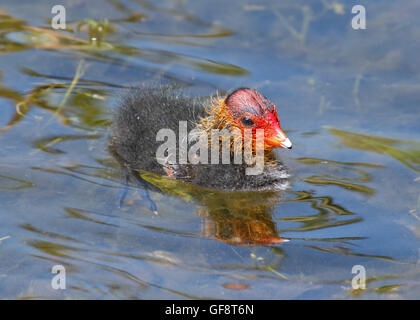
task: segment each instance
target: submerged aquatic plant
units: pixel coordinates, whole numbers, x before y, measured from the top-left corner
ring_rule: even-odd
[[[96,43],[99,47],[104,37],[116,32],[117,30],[116,26],[109,21],[108,19],[98,20],[89,19],[85,19],[77,24],[77,30],[82,31],[86,30],[88,34],[91,43]]]
[[[332,128],[327,128],[329,132],[333,134],[339,138],[341,143],[346,146],[355,149],[387,155],[398,161],[408,168],[416,172],[420,172],[420,142],[408,140],[386,138],[382,137],[356,133]]]

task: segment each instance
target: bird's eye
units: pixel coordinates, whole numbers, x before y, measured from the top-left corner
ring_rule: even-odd
[[[254,124],[253,120],[249,117],[246,116],[242,118],[241,121],[243,125],[248,127],[252,127]]]

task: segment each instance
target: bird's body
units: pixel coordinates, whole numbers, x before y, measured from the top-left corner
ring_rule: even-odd
[[[256,91],[249,89],[239,89],[225,99],[221,99],[219,106],[225,115],[223,119],[219,116],[220,110],[209,110],[208,105],[202,100],[189,98],[175,93],[172,89],[158,88],[135,89],[124,98],[114,117],[111,144],[111,149],[115,156],[122,166],[129,170],[142,170],[155,173],[196,185],[223,190],[239,190],[243,191],[270,190],[284,190],[288,185],[288,179],[289,175],[284,165],[275,158],[271,150],[275,146],[291,148],[290,142],[284,135],[278,122],[275,106]],[[162,143],[156,139],[159,129],[169,129],[176,133],[179,131],[180,121],[186,121],[188,132],[197,127],[207,130],[214,128],[220,129],[237,127],[241,128],[242,123],[248,127],[255,127],[259,124],[257,116],[274,122],[273,126],[266,124],[267,132],[273,129],[275,134],[266,135],[264,139],[269,147],[265,152],[266,164],[261,174],[255,175],[247,175],[248,163],[233,164],[233,160],[228,164],[178,163],[167,165],[163,165],[157,160],[156,155],[157,150]],[[262,105],[267,104],[269,109],[255,112],[248,106],[242,109],[241,104],[258,103]],[[226,114],[241,117],[236,123],[233,116],[226,118]],[[241,116],[245,109],[248,117]],[[253,114],[257,112],[262,112],[263,116]],[[229,101],[229,109],[225,106]]]

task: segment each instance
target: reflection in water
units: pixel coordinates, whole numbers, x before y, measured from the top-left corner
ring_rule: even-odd
[[[299,192],[293,192],[298,196],[294,199],[288,200],[288,202],[309,202],[312,208],[317,210],[319,214],[315,214],[307,216],[285,217],[277,218],[281,221],[286,221],[297,222],[302,225],[298,228],[289,229],[281,231],[304,231],[315,230],[330,227],[345,225],[362,221],[362,218],[354,218],[342,221],[344,220],[335,221],[337,216],[343,216],[353,215],[355,214],[334,203],[332,197],[328,196],[320,197],[313,196],[309,191],[301,191]]]
[[[282,194],[279,192],[231,192],[221,191],[214,189],[209,189],[185,183],[151,173],[137,170],[131,170],[127,179],[128,183],[137,187],[142,198],[149,202],[149,209],[151,200],[148,193],[143,189],[145,188],[173,196],[176,196],[186,200],[198,204],[197,213],[203,218],[202,233],[204,237],[214,238],[223,242],[236,245],[261,245],[281,243],[286,240],[277,235],[276,226],[272,219],[272,212],[276,205],[281,199]],[[155,205],[152,205],[151,210],[156,210]]]
[[[273,218],[274,211],[280,203],[308,202],[318,213],[307,216],[281,217],[276,218],[277,221],[296,222],[302,224],[297,228],[282,229],[281,232],[290,231],[307,231],[345,225],[360,222],[363,218],[357,217],[347,219],[342,217],[355,215],[335,202],[330,196],[319,197],[315,196],[309,191],[290,192],[296,194],[296,198],[284,200],[284,192],[273,191],[255,192],[229,192],[195,186],[151,173],[137,170],[132,170],[128,179],[131,184],[141,189],[146,188],[169,195],[178,197],[198,204],[197,212],[203,219],[202,232],[203,236],[213,238],[226,243],[243,246],[250,245],[271,245],[289,241],[287,239],[278,235],[279,231]],[[364,177],[356,180],[360,181],[368,181],[368,174],[360,170],[355,170]],[[141,196],[147,202],[152,201],[143,189]],[[317,159],[307,159],[301,161],[313,163]],[[358,189],[350,188],[350,190],[363,190],[363,185]],[[346,240],[363,239],[360,237],[350,238]],[[313,183],[310,179],[305,182]]]
[[[52,148],[52,146],[64,141],[80,140],[97,139],[101,137],[101,135],[93,134],[81,134],[79,135],[60,135],[38,139],[33,142],[33,144],[35,148],[43,151],[48,153],[55,154],[63,153],[65,152],[61,150],[56,148]]]
[[[33,49],[57,50],[62,49],[80,63],[73,78],[43,74],[22,65],[22,72],[32,77],[44,78],[49,82],[35,86],[25,96],[0,84],[0,97],[11,100],[16,106],[16,110],[8,123],[0,128],[0,133],[8,130],[15,125],[35,106],[53,113],[53,117],[59,117],[63,125],[90,130],[99,126],[107,125],[106,117],[102,116],[107,108],[101,104],[107,94],[105,90],[99,90],[92,87],[124,88],[120,85],[96,80],[81,79],[83,60],[94,63],[104,63],[126,68],[127,64],[124,58],[133,56],[146,62],[162,65],[177,63],[197,69],[204,72],[237,76],[247,75],[248,71],[238,66],[178,53],[163,50],[143,49],[127,45],[119,46],[105,40],[115,31],[116,27],[113,23],[141,23],[145,15],[139,12],[135,14],[120,3],[115,2],[116,9],[130,14],[130,18],[124,19],[97,21],[89,19],[79,22],[75,22],[68,25],[69,30],[79,30],[80,37],[48,28],[34,27],[0,9],[0,51],[8,53]],[[203,38],[212,37],[222,37],[232,35],[227,29],[209,24],[191,16],[183,14],[179,11],[167,10],[166,14],[184,17],[190,24],[199,26],[203,30],[211,29],[215,34],[209,33],[203,34]],[[177,84],[184,87],[192,85],[179,78],[175,78],[167,72],[162,73],[160,69],[149,67],[141,68],[134,66],[129,69],[139,68],[139,75],[150,69],[153,78],[157,75],[170,81],[176,80]],[[93,43],[83,38],[85,32],[102,41]],[[65,92],[60,104],[50,103],[57,95],[61,97],[63,88]],[[161,10],[150,3],[144,1],[143,6],[150,10]],[[71,95],[69,102],[64,101]],[[192,37],[201,37],[198,33]],[[87,118],[79,117],[87,114]]]
[[[34,255],[37,259],[47,260],[55,264],[59,263],[65,266],[67,275],[78,271],[75,263],[82,263],[90,267],[92,274],[103,274],[104,279],[109,274],[117,277],[118,281],[110,281],[102,280],[100,287],[90,286],[89,283],[75,283],[70,288],[72,293],[67,293],[65,289],[64,296],[74,300],[81,295],[85,294],[89,294],[89,289],[98,292],[101,298],[106,299],[111,297],[125,299],[137,299],[143,295],[145,291],[155,288],[170,293],[179,298],[190,299],[198,299],[204,297],[200,296],[189,295],[183,292],[162,286],[143,279],[131,272],[102,262],[97,262],[90,257],[90,259],[81,258],[80,253],[85,251],[91,255],[120,255],[116,252],[102,252],[99,250],[92,251],[80,249],[79,247],[62,245],[55,242],[34,240],[29,242],[28,245],[47,255]],[[35,299],[48,298],[48,296],[36,295],[38,296],[31,295],[26,292],[20,295],[20,299]],[[136,257],[130,256],[130,258],[134,258],[145,261],[153,261],[153,258],[143,257]],[[64,261],[72,261],[73,263],[62,262]],[[31,292],[31,286],[27,291]],[[40,292],[39,288],[36,292]]]
[[[110,184],[105,184],[98,181],[94,180],[87,179],[82,176],[77,174],[73,174],[65,171],[60,170],[52,169],[37,167],[31,167],[32,170],[37,170],[48,173],[63,175],[72,177],[73,178],[81,180],[93,184],[110,188],[116,188],[118,187]],[[70,171],[72,171],[70,167],[65,168]],[[95,175],[94,175],[94,177],[99,177]]]
[[[288,240],[278,236],[276,225],[272,218],[272,214],[275,207],[281,200],[282,196],[281,192],[226,192],[214,191],[203,193],[200,197],[200,201],[203,205],[199,212],[204,219],[202,228],[203,236],[217,239],[223,242],[235,245],[265,245],[276,244]]]
[[[279,236],[279,232],[282,233],[290,231],[307,231],[346,225],[359,222],[364,220],[335,202],[331,196],[316,196],[310,191],[291,191],[296,197],[285,200],[283,192],[274,191],[254,192],[229,192],[195,186],[151,173],[142,171],[131,171],[130,185],[134,186],[123,205],[126,207],[133,204],[148,207],[150,199],[156,192],[165,194],[169,196],[175,196],[197,205],[196,212],[203,220],[201,235],[234,245],[269,245],[283,242],[289,240]],[[117,163],[111,159],[100,159],[96,161],[102,166],[89,166],[78,164],[63,166],[60,170],[35,167],[31,168],[49,173],[69,176],[100,186],[104,186],[108,188],[118,188],[119,173]],[[315,213],[308,215],[297,215],[292,217],[282,216],[273,218],[274,210],[282,203],[308,203]],[[276,221],[281,221],[299,223],[300,227],[277,229]],[[82,209],[67,208],[66,211],[81,218],[84,216]],[[151,196],[144,192],[145,185],[137,183],[139,175],[153,192]],[[348,237],[334,240],[359,240],[363,237]],[[321,241],[328,241],[332,239],[315,239]],[[119,200],[116,193],[114,204]]]
[[[388,256],[386,256],[368,255],[355,252],[349,248],[348,247],[340,246],[331,247],[327,248],[328,247],[314,246],[308,246],[314,249],[318,250],[335,254],[339,254],[356,256],[361,257],[366,257],[385,260],[388,261],[393,261],[395,260]]]
[[[68,214],[71,218],[84,220],[100,224],[102,224],[113,227],[119,227],[117,226],[119,225],[106,222],[99,219],[95,219],[90,216],[90,215],[94,214],[98,214],[97,213],[87,210],[80,209],[76,208],[64,208],[64,209]]]
[[[0,196],[2,224],[0,247],[4,259],[0,259],[0,298],[45,298],[58,297],[49,289],[48,269],[55,264],[64,264],[72,280],[63,297],[110,298],[168,297],[269,298],[282,292],[284,298],[302,297],[377,297],[390,296],[418,298],[418,250],[420,199],[419,193],[420,147],[418,142],[380,136],[384,126],[398,136],[401,127],[412,136],[417,135],[418,67],[416,63],[418,47],[413,37],[418,27],[414,13],[420,9],[416,0],[404,0],[404,5],[390,1],[369,4],[376,13],[370,24],[380,31],[366,37],[348,28],[349,7],[342,1],[315,1],[310,4],[303,0],[255,4],[178,1],[106,0],[102,8],[93,10],[88,1],[66,1],[73,14],[65,32],[49,28],[50,11],[42,2],[12,16],[3,7],[17,8],[12,2],[2,4],[0,11],[0,102],[6,111],[0,114],[1,159],[8,164],[0,166]],[[261,87],[272,92],[292,127],[297,142],[289,161],[296,177],[291,192],[222,192],[189,185],[145,172],[132,172],[153,187],[148,201],[143,185],[133,184],[122,209],[118,207],[118,190],[122,189],[118,163],[107,154],[105,143],[114,97],[130,86],[159,79],[200,96],[241,85]],[[351,290],[351,267],[355,263],[368,267],[367,290]],[[150,200],[163,210],[158,217],[147,213]],[[380,166],[383,155],[395,160],[395,167]],[[329,128],[327,133],[319,128],[328,123],[348,131]],[[400,189],[400,202],[394,201],[395,185]],[[331,137],[338,137],[336,145],[327,143]],[[357,163],[360,155],[370,163]],[[355,133],[365,130],[378,136]]]
[[[47,28],[36,27],[27,25],[24,21],[18,19],[4,12],[0,11],[0,22],[4,21],[10,24],[15,23],[15,28],[9,29],[8,25],[7,31],[2,35],[3,41],[0,40],[0,45],[3,45],[3,51],[10,52],[28,49],[60,49],[73,51],[73,54],[79,51],[81,54],[88,51],[89,55],[85,59],[92,61],[96,59],[104,60],[109,63],[124,64],[124,59],[115,55],[116,53],[126,57],[135,56],[147,62],[166,64],[180,63],[202,71],[219,74],[226,74],[234,76],[242,76],[248,74],[248,71],[238,66],[178,53],[176,54],[165,50],[143,49],[128,45],[117,45],[110,42],[106,41],[106,37],[113,33],[116,28],[109,20],[99,21],[88,19],[81,22],[77,22],[69,25],[69,31],[75,29],[79,31],[80,37],[57,31]],[[232,32],[222,28],[222,30],[216,30],[216,34],[210,34],[203,35],[204,38],[213,37],[222,37],[232,35]],[[127,21],[131,23],[140,23],[142,19],[136,19]],[[89,35],[89,41],[83,38],[83,31]],[[188,22],[195,24],[201,22],[192,20]],[[211,28],[207,24],[206,28]],[[113,21],[116,23],[122,21]]]
[[[342,169],[344,173],[357,173],[360,177],[352,178],[354,177],[340,177],[329,174],[320,174],[305,178],[301,178],[301,180],[312,184],[333,185],[341,187],[349,190],[361,192],[370,195],[374,195],[375,190],[364,185],[351,182],[360,182],[365,183],[371,181],[371,175],[367,172],[357,168],[357,167],[368,168],[383,168],[383,166],[363,163],[356,163],[340,162],[323,159],[307,158],[299,158],[294,160],[304,164],[320,166],[321,165],[327,167],[330,171],[335,168]]]

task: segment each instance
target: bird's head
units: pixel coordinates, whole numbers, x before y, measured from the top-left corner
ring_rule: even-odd
[[[227,121],[228,125],[238,128],[243,132],[244,129],[251,129],[255,133],[257,129],[264,129],[264,141],[265,149],[271,150],[276,147],[291,149],[292,147],[292,143],[284,133],[280,124],[277,113],[276,106],[259,92],[253,89],[245,88],[241,88],[232,92],[223,100],[221,108],[223,112],[228,114]]]

